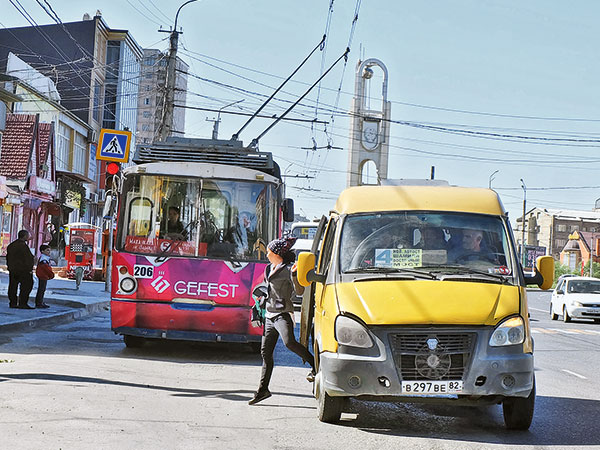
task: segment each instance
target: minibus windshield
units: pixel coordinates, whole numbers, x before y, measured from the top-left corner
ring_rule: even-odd
[[[401,272],[404,269],[426,268],[433,272],[505,275],[514,275],[515,262],[512,257],[506,228],[501,218],[494,216],[465,213],[450,213],[410,211],[400,212],[349,215],[344,221],[341,237],[340,262],[342,272],[372,272],[374,268],[394,268]]]

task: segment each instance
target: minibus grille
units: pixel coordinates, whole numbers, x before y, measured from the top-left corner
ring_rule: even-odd
[[[390,343],[396,367],[403,381],[427,379],[442,380],[453,380],[462,379],[465,371],[469,364],[473,353],[475,334],[471,333],[456,334],[452,333],[413,333],[409,334],[390,334]]]

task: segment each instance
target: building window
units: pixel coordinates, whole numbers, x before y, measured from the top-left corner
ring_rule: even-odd
[[[150,118],[151,116],[151,112],[148,111],[144,111],[143,113],[143,117],[146,118]]]
[[[571,224],[570,229],[573,233],[573,231],[578,231],[580,229],[579,225],[572,225]]]
[[[64,124],[59,122],[57,137],[56,170],[70,171],[69,162],[69,156],[71,148],[71,129]]]
[[[100,111],[101,97],[102,85],[97,79],[94,86],[93,105],[93,119],[97,121],[98,123],[100,120]]]
[[[85,137],[79,133],[75,133],[75,138],[73,150],[73,172],[87,176],[86,170],[87,156]]]
[[[562,248],[566,245],[567,241],[568,240],[562,239],[556,239],[555,242],[555,246],[557,250],[562,250]]]
[[[557,224],[557,231],[560,232],[566,232],[567,230],[567,225],[565,224]]]
[[[150,105],[150,98],[145,98],[144,101],[144,105]]]

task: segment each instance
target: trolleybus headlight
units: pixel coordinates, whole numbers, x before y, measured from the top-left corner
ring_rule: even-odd
[[[347,316],[340,315],[336,317],[335,326],[335,338],[339,344],[348,346],[364,348],[368,348],[373,347],[374,343],[367,329],[357,321]]]
[[[491,346],[504,346],[520,344],[524,342],[524,320],[520,317],[511,317],[498,325],[492,334],[488,344]]]
[[[120,280],[119,287],[122,292],[126,294],[130,294],[134,292],[135,291],[137,287],[137,283],[135,279],[130,277],[125,277]]]

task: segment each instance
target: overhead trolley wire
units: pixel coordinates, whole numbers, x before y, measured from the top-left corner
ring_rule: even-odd
[[[258,115],[262,110],[275,96],[283,87],[300,69],[308,60],[314,53],[318,49],[322,49],[322,46],[325,41],[326,37],[325,34],[319,43],[309,54],[302,62],[292,73],[287,79],[283,81],[280,85],[262,105],[258,109],[254,115]],[[239,135],[248,124],[253,120],[255,116],[253,116],[248,119],[238,131],[232,136],[231,140],[237,140]]]

